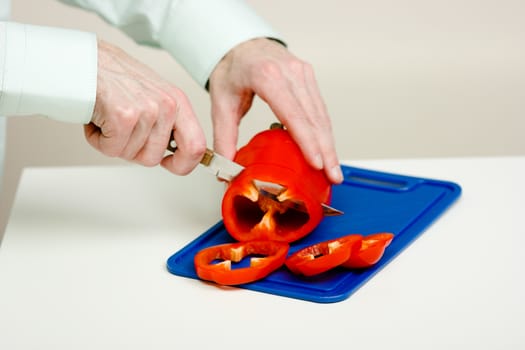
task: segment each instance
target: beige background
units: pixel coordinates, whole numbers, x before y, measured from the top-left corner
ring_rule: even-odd
[[[337,148],[341,159],[505,155],[525,155],[524,133],[525,127],[525,2],[520,0],[443,0],[439,1],[407,0],[346,1],[342,0],[307,1],[301,0],[251,0],[251,4],[283,34],[293,52],[314,65],[323,95],[333,120]],[[126,164],[120,160],[106,158],[90,148],[84,139],[81,127],[33,117],[29,118],[9,118],[8,127],[6,170],[0,210],[0,233],[3,229],[13,199],[21,170],[28,166],[107,164]],[[139,46],[94,15],[62,4],[54,0],[13,0],[13,20],[35,24],[61,26],[96,32],[99,37],[117,44],[154,68],[165,77],[184,89],[193,103],[211,143],[211,128],[208,95],[193,82],[169,55],[159,50]],[[274,117],[259,100],[246,118],[241,128],[241,144],[256,132],[267,127]]]

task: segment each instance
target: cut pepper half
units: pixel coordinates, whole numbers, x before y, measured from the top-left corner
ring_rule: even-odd
[[[215,282],[222,285],[235,285],[249,283],[263,278],[284,264],[290,245],[284,242],[268,241],[251,241],[249,242],[243,242],[222,244],[205,248],[197,253],[194,258],[194,264],[197,274],[201,279]],[[232,262],[237,263],[245,258],[250,258],[250,263],[248,267],[244,267],[232,268]]]
[[[271,129],[258,133],[243,147],[236,154],[235,161],[246,168],[235,178],[229,184],[222,201],[222,215],[225,226],[230,235],[238,241],[269,240],[292,242],[309,234],[323,219],[322,203],[330,204],[331,195],[331,184],[322,170],[315,169],[308,164],[299,148],[285,129]],[[277,201],[268,198],[260,194],[253,180],[271,182],[281,185],[286,189],[276,196]],[[298,210],[296,203],[301,203],[301,210]]]
[[[383,232],[381,233],[372,234],[363,238],[359,251],[351,255],[342,265],[343,266],[349,268],[364,268],[369,267],[377,263],[381,259],[384,254],[385,249],[389,246],[394,236],[392,233]]]
[[[285,265],[295,274],[301,274],[307,276],[313,276],[330,270],[340,265],[349,259],[351,255],[357,253],[361,246],[362,235],[354,234],[318,243],[299,250],[286,259]]]

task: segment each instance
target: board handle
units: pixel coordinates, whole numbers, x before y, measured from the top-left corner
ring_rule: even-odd
[[[343,167],[344,183],[371,188],[377,188],[383,190],[402,192],[410,190],[421,183],[422,183],[422,180],[418,178],[407,176],[399,176],[401,175],[391,176],[385,173],[367,170],[363,171],[362,169],[350,167]]]

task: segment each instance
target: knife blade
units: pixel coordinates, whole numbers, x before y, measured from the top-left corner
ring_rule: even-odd
[[[276,183],[254,179],[253,182],[260,194],[262,194],[276,201],[280,202],[278,196],[286,190],[286,187],[282,185]],[[328,205],[324,203],[320,203],[322,207],[324,216],[336,216],[343,215],[344,212]],[[303,203],[295,200],[293,208],[300,211],[306,212],[306,208],[305,208]]]
[[[244,168],[243,166],[217,153],[210,149],[207,149],[200,163],[205,166],[205,169],[212,173],[218,178],[229,182],[239,174]]]
[[[207,148],[200,163],[208,171],[220,179],[229,182],[233,180],[240,172],[244,170],[245,167]],[[285,191],[286,187],[276,183],[254,179],[253,182],[260,194],[278,203],[282,203],[278,199],[279,194]],[[343,212],[326,204],[322,203],[322,207],[324,216],[335,216],[344,214]],[[305,212],[307,211],[303,203],[294,201],[294,209]],[[173,144],[173,140],[170,140],[167,149],[172,152],[176,152],[177,146]]]

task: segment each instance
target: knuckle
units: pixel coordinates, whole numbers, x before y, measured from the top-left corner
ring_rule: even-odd
[[[142,115],[143,115],[149,120],[156,120],[160,110],[159,104],[155,99],[149,98],[144,102],[144,104],[142,110],[140,111]]]
[[[174,120],[178,115],[182,114],[186,114],[187,112],[192,110],[191,104],[189,99],[183,91],[175,87],[167,92],[162,98],[163,108],[166,115],[170,117]]]
[[[294,73],[295,75],[299,76],[310,75],[312,71],[313,73],[313,68],[311,64],[307,62],[297,59],[293,59],[295,60],[291,60],[288,64],[290,71]]]
[[[193,159],[198,159],[200,160],[206,151],[206,144],[203,142],[196,140],[192,140],[188,145],[186,149],[188,153],[188,156]]]
[[[160,107],[158,101],[153,98],[146,98],[139,103],[136,107],[135,112],[134,110],[135,115],[132,119],[135,124],[139,123],[143,125],[152,125],[157,121],[159,117]]]
[[[280,79],[283,75],[283,73],[281,67],[277,62],[271,61],[264,61],[260,66],[256,67],[252,67],[252,69],[256,70],[257,73],[261,75],[264,79],[269,80],[275,80]]]
[[[159,102],[155,98],[147,97],[148,98],[143,98],[137,101],[131,106],[120,106],[115,109],[115,118],[120,129],[127,130],[134,127],[140,121],[145,121],[149,123],[155,122],[158,118],[160,110]]]
[[[115,129],[116,133],[120,130],[127,130],[134,127],[137,122],[140,114],[136,108],[129,106],[123,107],[125,106],[120,106],[116,108],[112,119],[115,119],[117,126]]]
[[[170,95],[166,94],[162,96],[161,95],[161,100],[162,108],[166,113],[166,114],[170,116],[176,114],[176,113],[178,106],[177,100],[173,97]]]
[[[191,105],[190,101],[187,95],[181,90],[177,88],[174,88],[173,93],[172,102],[175,108],[176,109],[177,109],[181,106],[187,106]]]

